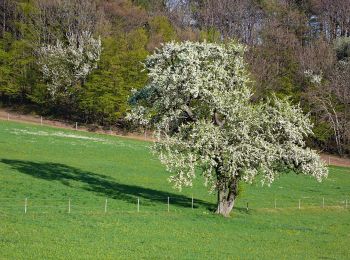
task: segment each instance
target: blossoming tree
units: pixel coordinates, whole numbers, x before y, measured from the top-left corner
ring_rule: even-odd
[[[70,93],[69,89],[78,83],[86,79],[86,78],[92,71],[92,70],[97,68],[97,62],[99,61],[102,49],[101,44],[101,40],[93,38],[90,32],[85,31],[80,34],[71,33],[67,35],[67,44],[65,44],[58,39],[55,45],[46,45],[39,48],[38,53],[38,63],[43,74],[44,79],[48,82],[47,87],[52,98],[55,98],[59,94],[68,96]]]
[[[179,190],[184,186],[191,186],[198,168],[203,175],[207,186],[218,194],[217,213],[228,216],[234,206],[235,200],[238,194],[238,183],[242,181],[251,183],[258,175],[262,175],[263,183],[271,184],[281,171],[288,170],[313,176],[319,181],[326,177],[328,172],[316,152],[305,147],[304,137],[312,133],[312,125],[308,117],[303,114],[302,110],[289,104],[287,100],[281,100],[274,97],[263,103],[251,103],[252,92],[249,86],[250,82],[243,58],[244,46],[236,43],[225,45],[186,42],[184,43],[168,43],[146,59],[145,66],[148,72],[149,82],[143,89],[134,92],[130,100],[133,108],[128,117],[132,121],[155,128],[156,140],[153,148],[168,171],[172,173],[170,180]]]

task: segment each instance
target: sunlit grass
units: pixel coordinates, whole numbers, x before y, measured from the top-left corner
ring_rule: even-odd
[[[291,259],[312,259],[321,258],[348,259],[350,237],[349,206],[346,210],[346,200],[350,205],[350,170],[345,168],[331,167],[329,179],[319,183],[306,176],[283,175],[270,187],[262,187],[259,182],[252,185],[245,185],[231,218],[225,219],[212,213],[216,198],[215,194],[208,194],[199,177],[195,182],[194,187],[180,192],[173,189],[167,180],[168,175],[156,159],[149,151],[149,143],[114,137],[10,122],[0,120],[0,259],[91,258],[95,259],[108,258],[192,258]],[[140,202],[140,212],[136,212],[138,198]],[[23,213],[27,197],[27,214]],[[170,200],[169,213],[167,203],[168,196]],[[194,199],[194,208],[192,209],[192,195]],[[69,213],[69,199],[72,207]]]

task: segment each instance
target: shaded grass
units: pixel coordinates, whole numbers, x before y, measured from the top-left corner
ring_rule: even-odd
[[[62,258],[87,259],[145,258],[196,259],[200,258],[283,259],[347,259],[349,255],[350,230],[349,213],[344,204],[350,193],[350,172],[347,168],[332,167],[330,177],[321,184],[306,176],[284,175],[270,187],[261,187],[260,183],[245,186],[231,218],[227,219],[212,214],[216,196],[208,194],[200,177],[196,180],[193,188],[180,191],[173,190],[167,180],[167,174],[157,160],[149,152],[148,143],[108,136],[0,121],[0,259],[39,259]],[[58,132],[102,139],[103,142],[53,135]],[[28,198],[28,213],[23,214],[24,198]],[[141,200],[141,211],[137,214],[136,207],[137,197]],[[67,213],[68,198],[72,199],[71,214]],[[108,198],[108,212],[104,214],[104,202]],[[195,199],[195,209],[191,209],[192,194]],[[167,212],[167,197],[170,197],[170,212]],[[321,207],[322,197],[325,197],[326,208]],[[298,209],[298,199],[302,199],[302,209]],[[250,210],[246,212],[245,208],[248,201]],[[276,198],[278,209],[273,209]],[[44,131],[46,135],[40,135],[40,131]]]

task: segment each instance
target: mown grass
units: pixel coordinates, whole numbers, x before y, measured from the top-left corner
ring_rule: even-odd
[[[350,169],[331,166],[329,179],[320,184],[306,176],[283,175],[270,187],[261,187],[260,183],[244,185],[243,192],[231,217],[226,219],[212,213],[216,196],[208,194],[199,177],[195,182],[194,187],[180,192],[173,189],[167,181],[167,173],[154,156],[149,151],[149,143],[121,138],[4,121],[0,121],[0,259],[79,259],[156,258],[185,259],[214,258],[237,259],[348,259],[350,254],[350,232],[349,209],[345,209],[347,199],[350,209]],[[24,198],[28,199],[27,214],[24,213]],[[167,211],[167,200],[170,196],[170,212]],[[190,208],[192,194],[194,198],[194,209]],[[140,212],[137,212],[137,202],[140,198]],[[71,199],[71,212],[68,214],[68,203]],[[109,204],[105,213],[105,199]],[[326,207],[321,206],[324,197]],[[245,210],[248,201],[250,211]],[[301,199],[301,209],[297,209]]]

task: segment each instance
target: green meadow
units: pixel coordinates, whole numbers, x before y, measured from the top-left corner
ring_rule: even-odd
[[[329,178],[320,184],[310,177],[292,174],[283,175],[269,187],[263,186],[258,182],[251,185],[245,185],[230,218],[224,218],[214,214],[216,194],[209,194],[200,177],[196,179],[193,187],[175,191],[167,180],[169,175],[149,149],[150,143],[125,138],[5,121],[0,121],[0,259],[185,259],[350,259],[350,168],[330,167]]]

